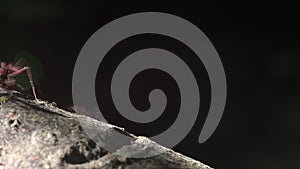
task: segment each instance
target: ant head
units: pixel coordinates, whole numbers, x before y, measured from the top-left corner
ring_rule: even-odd
[[[0,68],[1,67],[6,67],[6,63],[5,62],[1,62]]]

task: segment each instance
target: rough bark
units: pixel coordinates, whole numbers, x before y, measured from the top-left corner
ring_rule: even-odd
[[[120,147],[119,151],[131,153],[137,153],[141,150],[159,151],[165,148],[144,137],[139,137],[129,134],[120,128],[112,125],[97,121],[89,117],[73,113],[57,108],[55,104],[46,102],[38,103],[27,98],[23,95],[15,91],[7,91],[2,89],[0,92],[0,168],[71,168],[124,169],[210,169],[210,167],[190,158],[175,152],[169,149],[164,153],[156,156],[144,158],[126,158],[116,154],[108,152],[91,140],[83,130],[78,119],[81,118],[92,124],[97,124],[99,129],[98,133],[104,140],[113,141],[108,137],[114,129],[126,135],[130,135],[133,139],[131,143],[135,145],[135,150],[126,146]]]

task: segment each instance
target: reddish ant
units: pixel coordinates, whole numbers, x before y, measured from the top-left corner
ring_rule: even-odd
[[[23,67],[19,67],[15,65],[4,63],[6,62],[1,62],[0,69],[0,87],[9,89],[14,87],[17,86],[16,82],[17,81],[11,78],[22,73],[26,71],[32,90],[35,100],[38,100],[36,95],[35,88],[33,81],[31,70],[32,69],[28,66]]]

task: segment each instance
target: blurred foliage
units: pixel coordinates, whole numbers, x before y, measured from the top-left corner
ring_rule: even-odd
[[[16,66],[23,67],[27,66],[31,67],[32,77],[33,75],[33,80],[37,85],[38,80],[42,77],[44,72],[42,63],[41,62],[38,58],[33,55],[32,54],[25,51],[21,51],[23,52],[18,52],[13,62]],[[17,82],[18,85],[21,86],[23,90],[27,90],[31,88],[31,86],[26,72],[21,74],[14,77],[14,78]]]
[[[0,105],[8,101],[9,100],[9,96],[1,96],[0,99]]]

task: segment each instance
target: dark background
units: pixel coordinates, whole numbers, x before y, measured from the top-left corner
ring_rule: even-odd
[[[175,150],[199,160],[216,168],[224,169],[241,168],[250,169],[254,168],[271,169],[294,169],[299,168],[300,140],[300,92],[299,81],[300,73],[299,62],[300,46],[297,6],[293,4],[278,2],[265,3],[257,2],[230,2],[194,1],[136,1],[88,0],[60,1],[56,0],[42,1],[27,1],[3,0],[0,4],[0,60],[12,61],[18,51],[26,51],[31,53],[43,62],[44,74],[37,85],[39,97],[57,102],[59,106],[66,108],[72,104],[72,78],[73,68],[77,57],[82,47],[88,38],[103,25],[122,16],[138,12],[155,11],[170,13],[184,18],[198,26],[209,38],[218,52],[223,63],[227,78],[228,90],[227,103],[223,117],[216,131],[208,141],[198,145],[197,141],[205,116],[200,117],[189,134],[179,145],[174,148]],[[132,129],[132,132],[142,133],[144,132]],[[205,101],[209,101],[209,96]]]

